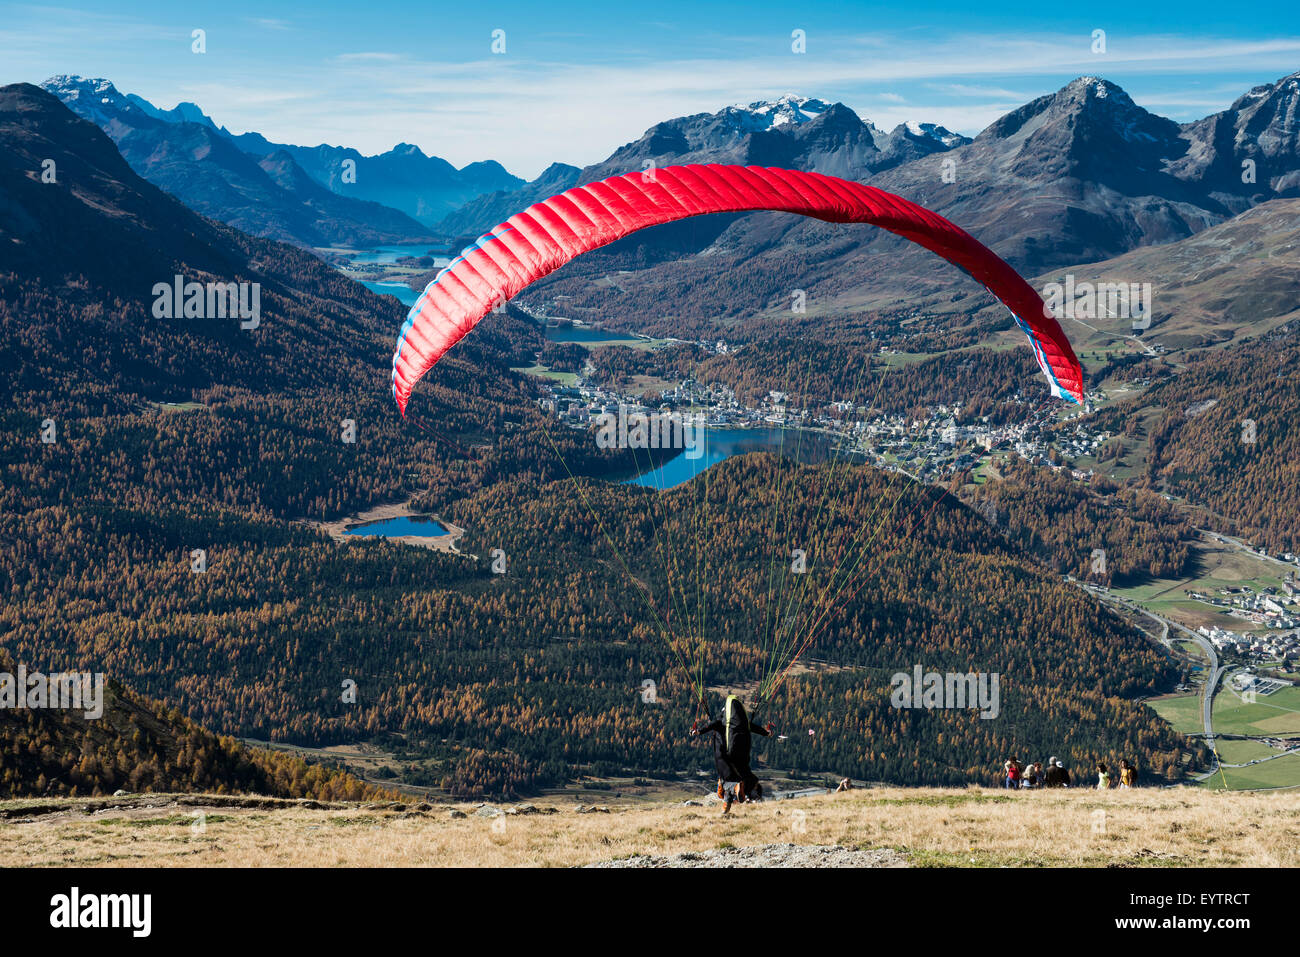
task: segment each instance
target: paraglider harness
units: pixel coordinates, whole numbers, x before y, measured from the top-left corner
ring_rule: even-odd
[[[714,743],[714,756],[718,776],[723,782],[736,784],[736,796],[741,799],[747,796],[753,798],[761,795],[761,788],[750,766],[752,733],[767,735],[773,730],[770,724],[764,729],[750,720],[740,699],[734,695],[729,695],[725,704],[723,718],[701,727],[698,719],[692,724],[691,733],[696,734],[709,731],[716,735]],[[705,705],[706,714],[712,718]]]

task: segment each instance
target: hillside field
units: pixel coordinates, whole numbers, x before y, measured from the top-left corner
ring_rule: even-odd
[[[599,863],[652,866],[667,864],[752,864],[944,867],[1080,867],[1300,866],[1300,791],[1231,794],[1180,786],[1099,793],[1089,789],[1007,792],[992,789],[876,788],[738,806],[725,818],[712,797],[699,796],[697,804],[663,803],[597,807],[582,814],[574,803],[503,806],[302,802],[203,795],[141,795],[101,799],[0,801],[0,866],[203,866],[422,867],[581,866]]]

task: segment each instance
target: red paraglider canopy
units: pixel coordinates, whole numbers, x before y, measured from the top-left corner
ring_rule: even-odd
[[[414,304],[400,332],[393,361],[392,392],[403,416],[414,384],[496,306],[579,255],[608,244],[641,229],[699,215],[763,210],[795,213],[833,222],[860,222],[879,226],[933,251],[977,279],[1010,309],[1020,328],[1025,331],[1054,394],[1070,401],[1082,401],[1082,371],[1068,340],[1036,291],[997,255],[948,220],[905,199],[870,186],[820,174],[772,168],[710,164],[674,166],[621,175],[571,189],[529,207],[481,237],[436,276]]]

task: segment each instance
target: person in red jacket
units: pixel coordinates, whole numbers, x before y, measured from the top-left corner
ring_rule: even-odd
[[[1014,756],[1004,763],[1004,771],[1005,775],[1004,784],[1004,788],[1015,789],[1020,788],[1022,771],[1021,766],[1017,758]]]

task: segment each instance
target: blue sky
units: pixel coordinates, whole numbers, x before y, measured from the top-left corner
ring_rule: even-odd
[[[580,165],[600,160],[659,120],[792,92],[842,102],[886,130],[905,120],[930,121],[972,136],[999,115],[1082,74],[1097,74],[1121,85],[1144,107],[1183,122],[1223,108],[1249,87],[1300,70],[1300,3],[1097,2],[1052,12],[1049,4],[948,2],[826,3],[816,0],[734,3],[677,2],[580,4],[549,0],[527,3],[333,2],[172,2],[87,2],[56,6],[0,2],[0,83],[41,81],[57,72],[101,76],[166,108],[188,99],[233,131],[258,130],[277,142],[348,144],[371,154],[405,140],[458,165],[490,157],[529,179],[555,159]],[[207,53],[191,52],[193,29],[206,30]],[[491,53],[492,32],[505,30],[505,54]],[[791,52],[791,33],[805,31],[806,53]],[[1092,52],[1094,29],[1106,31],[1106,53]]]

